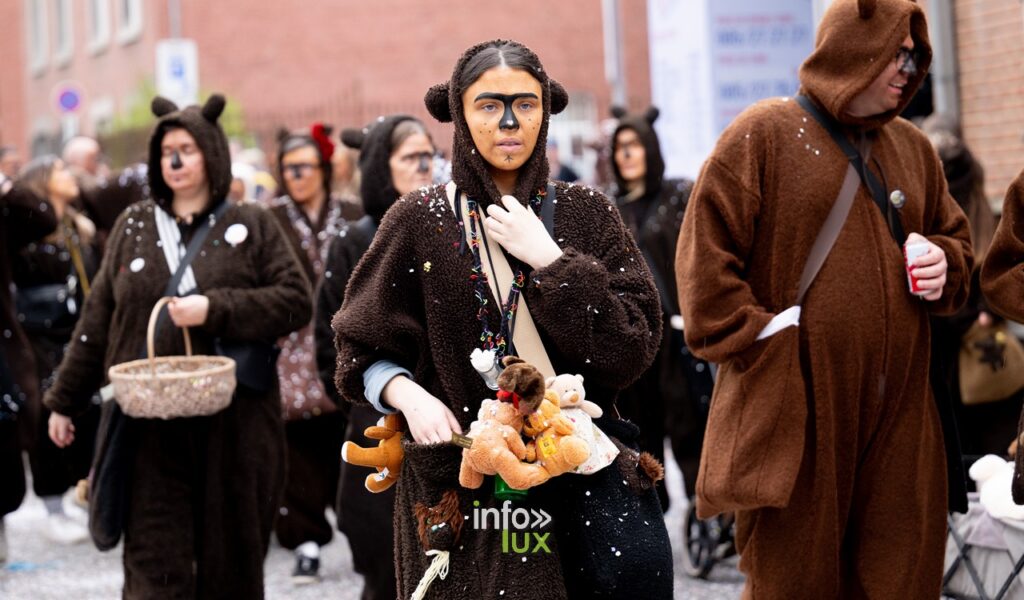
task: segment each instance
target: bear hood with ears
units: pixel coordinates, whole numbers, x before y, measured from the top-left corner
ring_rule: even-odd
[[[612,168],[620,194],[625,194],[627,190],[626,183],[622,177],[617,163],[614,158],[617,147],[617,136],[623,129],[630,129],[636,132],[645,149],[646,171],[644,184],[645,194],[656,194],[660,192],[665,170],[665,164],[662,156],[659,139],[653,125],[660,113],[659,109],[652,106],[642,113],[629,114],[623,107],[613,106],[611,110],[612,116],[619,120],[611,138]]]
[[[810,96],[834,118],[844,124],[870,129],[880,127],[898,116],[910,102],[924,80],[932,59],[932,54],[924,12],[917,3],[909,0],[835,0],[825,14],[818,30],[815,50],[800,67],[801,91]],[[909,77],[899,107],[882,114],[864,118],[851,117],[846,111],[852,99],[871,84],[892,62],[908,32],[913,39],[918,59],[917,73]]]
[[[530,50],[517,42],[509,40],[494,40],[476,45],[468,49],[456,63],[451,79],[447,82],[433,86],[425,95],[425,103],[432,116],[442,123],[450,122],[454,123],[454,136],[452,153],[452,177],[463,193],[483,204],[499,203],[501,196],[488,171],[488,164],[477,152],[462,109],[462,89],[455,89],[459,72],[472,57],[488,47],[505,44],[513,44],[532,54]],[[523,204],[548,184],[549,167],[546,155],[546,142],[550,116],[562,112],[568,103],[567,92],[541,68],[531,73],[541,84],[542,90],[543,119],[534,151],[519,170],[514,196]]]
[[[395,190],[389,162],[392,150],[391,145],[391,137],[395,128],[402,122],[417,119],[408,115],[400,114],[379,117],[362,129],[349,128],[342,131],[340,136],[342,143],[351,148],[360,150],[358,163],[360,171],[360,193],[365,212],[378,224],[389,207],[398,200],[398,192]]]
[[[152,196],[159,205],[169,209],[174,194],[163,179],[161,165],[161,144],[164,136],[170,129],[183,128],[191,134],[203,154],[206,173],[210,188],[210,209],[226,199],[232,181],[230,152],[227,138],[218,120],[226,105],[226,99],[220,94],[212,94],[202,107],[193,104],[181,110],[171,101],[160,96],[155,97],[151,104],[151,111],[159,119],[149,140],[148,177]]]

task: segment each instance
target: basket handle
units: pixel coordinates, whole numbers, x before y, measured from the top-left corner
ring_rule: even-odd
[[[151,313],[147,330],[147,342],[148,358],[150,363],[151,373],[155,376],[156,372],[154,336],[156,323],[162,308],[175,298],[165,296],[158,300]],[[192,351],[191,341],[187,326],[182,328],[186,351],[186,356],[192,356]]]

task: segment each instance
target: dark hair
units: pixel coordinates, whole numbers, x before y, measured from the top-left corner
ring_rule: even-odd
[[[542,68],[536,55],[529,51],[525,47],[509,42],[503,42],[483,49],[468,60],[462,69],[457,75],[455,82],[456,90],[463,91],[475,82],[483,73],[492,68],[500,66],[524,70],[539,81],[541,80],[537,75]]]
[[[290,133],[282,132],[279,136],[279,150],[277,160],[278,175],[280,179],[281,189],[288,193],[287,182],[282,167],[283,158],[286,154],[298,149],[308,146],[313,148],[318,156],[320,169],[323,176],[323,187],[326,195],[326,199],[330,199],[331,193],[331,183],[333,170],[329,158],[325,157],[315,139],[307,133],[301,132]]]
[[[49,154],[38,157],[32,160],[21,169],[15,182],[16,186],[31,193],[41,200],[49,199],[49,183],[58,160],[56,155]]]
[[[395,152],[405,140],[414,135],[419,134],[425,135],[432,146],[434,145],[432,137],[423,124],[419,120],[413,119],[408,119],[400,122],[395,126],[391,133],[389,141],[389,154]]]

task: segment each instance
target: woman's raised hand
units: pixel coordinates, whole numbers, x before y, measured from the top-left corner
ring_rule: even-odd
[[[535,270],[548,266],[562,255],[562,251],[548,233],[542,221],[529,209],[521,205],[515,197],[507,195],[502,197],[503,208],[493,204],[487,207],[487,217],[484,222],[487,234],[492,237],[507,251],[515,257],[529,265]]]
[[[179,327],[193,327],[203,325],[206,321],[208,315],[209,305],[209,298],[203,295],[193,295],[189,296],[174,298],[168,305],[168,311],[171,318],[175,325]]]
[[[461,427],[451,410],[439,399],[428,392],[421,386],[404,375],[398,375],[390,380],[381,393],[382,400],[403,414],[408,424],[410,433],[417,444],[433,444],[451,441],[453,433],[462,433]]]

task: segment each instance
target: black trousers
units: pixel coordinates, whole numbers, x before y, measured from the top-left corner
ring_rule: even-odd
[[[288,549],[294,549],[304,542],[311,541],[324,546],[332,539],[333,532],[330,523],[326,520],[325,509],[334,507],[340,471],[341,450],[346,424],[345,416],[340,411],[305,420],[287,421],[285,427],[287,446],[287,480],[283,500],[275,522],[275,531],[282,546]]]

